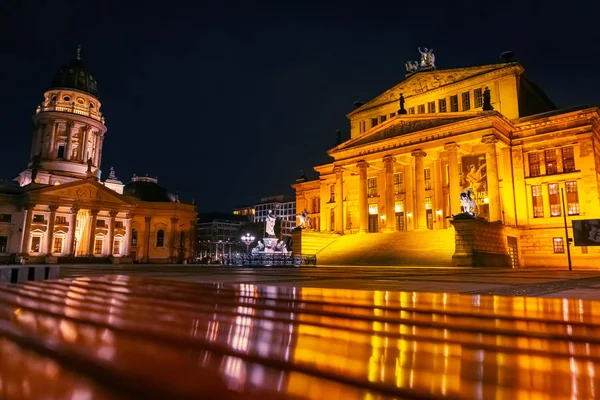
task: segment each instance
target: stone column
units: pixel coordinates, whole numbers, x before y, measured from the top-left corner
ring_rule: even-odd
[[[129,257],[131,240],[132,238],[132,234],[131,221],[133,217],[133,215],[129,213],[127,213],[125,219],[126,217],[125,224],[125,233],[123,241],[123,248],[122,252],[124,257]]]
[[[364,233],[368,232],[368,205],[367,182],[367,169],[369,165],[366,161],[362,160],[357,163],[357,167],[359,168],[359,206],[358,204],[359,212],[359,232]]]
[[[171,221],[170,238],[170,258],[172,263],[176,263],[176,254],[177,254],[176,250],[177,250],[176,246],[178,229],[177,228],[177,223],[179,222],[179,218],[173,217],[169,220]],[[184,244],[179,244],[182,245]]]
[[[335,196],[336,203],[335,210],[335,231],[340,234],[344,234],[343,217],[344,215],[343,210],[343,175],[344,169],[341,167],[335,167],[334,172],[336,173]]]
[[[99,212],[100,211],[96,209],[94,210],[90,210],[90,216],[91,216],[90,220],[89,233],[88,238],[89,236],[88,250],[88,254],[86,255],[90,255],[90,256],[94,254],[95,238],[96,226],[97,216]]]
[[[395,197],[393,180],[394,178],[394,163],[396,159],[390,155],[386,155],[383,159],[385,176],[385,207],[386,211],[385,216],[385,226],[384,231],[389,232],[395,231]]]
[[[482,141],[485,145],[487,178],[489,206],[489,221],[493,222],[501,220],[501,209],[498,173],[498,169],[496,151],[496,147],[495,143],[499,140],[493,135],[487,135],[482,138]]]
[[[446,144],[444,147],[448,154],[449,172],[449,188],[450,206],[451,214],[454,215],[461,213],[461,205],[459,200],[460,192],[460,185],[459,176],[460,172],[458,168],[458,145],[454,142]]]
[[[56,121],[52,121],[52,128],[50,138],[49,148],[48,153],[46,156],[48,158],[55,158],[54,155],[55,145],[54,145],[57,127],[58,123]]]
[[[410,165],[406,165],[403,170],[404,184],[405,193],[404,210],[405,219],[406,223],[406,230],[409,231],[414,230],[415,226],[415,218],[414,195],[414,182],[413,175],[414,168]]]
[[[113,255],[114,243],[114,235],[115,223],[115,219],[118,213],[118,211],[110,211],[109,214],[110,218],[109,223],[108,235],[109,253],[107,253],[111,256]]]
[[[90,127],[86,126],[82,128],[82,134],[80,140],[80,147],[81,149],[79,157],[80,162],[85,163],[87,162],[87,156],[86,158],[88,136],[89,132],[89,128]]]
[[[104,135],[99,132],[97,134],[98,140],[98,144],[96,150],[97,160],[96,165],[98,169],[100,168],[102,151],[102,147],[103,143]]]
[[[416,230],[427,229],[426,207],[425,200],[424,164],[424,158],[427,154],[419,149],[414,151],[410,154],[415,158],[415,186],[416,202],[415,206]]]
[[[69,225],[69,229],[68,242],[69,240],[68,249],[68,254],[74,256],[76,255],[75,250],[76,228],[77,214],[80,209],[76,206],[71,207],[71,212]]]
[[[150,225],[152,217],[146,216],[145,219],[145,234],[144,255],[143,260],[145,263],[149,263],[149,258],[150,236]]]
[[[433,207],[435,207],[433,211],[433,217],[435,222],[434,229],[445,229],[444,200],[442,185],[443,187],[442,178],[442,173],[441,160],[439,159],[434,161],[434,167],[432,172],[433,178],[434,199],[433,203]],[[438,214],[439,211],[442,214]]]
[[[55,227],[56,213],[58,206],[56,205],[51,205],[49,206],[50,210],[50,214],[48,226],[47,241],[47,249],[46,253],[47,255],[51,255],[53,251],[54,228]]]
[[[72,124],[66,129],[68,129],[67,142],[66,151],[66,155],[65,159],[68,160],[72,160],[73,142],[74,136],[78,128],[74,124],[70,123]]]
[[[23,234],[23,239],[21,251],[24,255],[29,253],[29,249],[31,237],[31,226],[33,218],[33,211],[35,205],[27,205],[25,208],[25,226]]]

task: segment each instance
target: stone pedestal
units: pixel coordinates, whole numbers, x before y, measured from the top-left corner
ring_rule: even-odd
[[[483,219],[470,218],[468,219],[454,219],[451,222],[455,229],[455,252],[452,258],[452,266],[471,267],[511,267],[511,260],[508,254],[507,240],[504,231],[504,227],[500,222],[491,223]]]

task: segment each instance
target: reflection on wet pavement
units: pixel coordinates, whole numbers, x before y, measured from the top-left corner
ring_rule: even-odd
[[[175,399],[226,398],[231,399],[308,398],[312,399],[457,398],[469,399],[594,398],[600,381],[600,304],[578,300],[429,293],[281,287],[247,284],[192,283],[120,276],[108,276],[0,286],[0,398],[19,399]]]

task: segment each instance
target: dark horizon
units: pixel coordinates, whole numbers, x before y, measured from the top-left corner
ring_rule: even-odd
[[[338,128],[344,140],[349,139],[349,122],[346,118],[355,101],[367,101],[404,80],[404,62],[419,58],[417,47],[433,48],[438,69],[444,69],[503,62],[498,55],[505,50],[512,50],[530,78],[543,89],[558,108],[587,104],[600,104],[600,82],[596,71],[600,55],[595,49],[600,36],[595,25],[596,4],[586,6],[585,14],[573,3],[569,10],[559,3],[545,3],[543,8],[523,3],[481,4],[471,7],[412,5],[367,10],[362,3],[327,4],[313,10],[304,5],[282,5],[278,8],[244,4],[197,4],[152,8],[108,1],[95,5],[66,0],[49,3],[41,1],[0,5],[0,30],[4,62],[0,64],[0,81],[5,91],[5,105],[0,110],[0,129],[7,144],[0,151],[0,178],[11,179],[27,165],[31,140],[31,117],[58,69],[71,61],[79,44],[83,45],[83,62],[97,78],[99,95],[108,130],[104,143],[102,167],[104,179],[113,165],[120,180],[127,183],[133,174],[158,176],[159,183],[188,203],[195,197],[199,212],[231,212],[234,206],[257,203],[261,197],[293,193],[291,186],[303,168],[309,180],[317,177],[313,167],[330,161],[325,151],[334,146]]]

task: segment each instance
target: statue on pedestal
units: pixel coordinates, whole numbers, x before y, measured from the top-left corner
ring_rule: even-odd
[[[268,213],[265,223],[265,231],[269,238],[270,237],[275,237],[275,232],[274,230],[276,219],[275,215],[274,215],[272,210],[269,210]]]
[[[305,209],[304,209],[302,213],[300,214],[296,214],[300,221],[298,228],[302,229],[311,228],[312,224],[312,221],[309,215],[309,211]]]
[[[462,213],[475,219],[476,215],[475,211],[477,207],[476,202],[474,198],[474,193],[472,188],[466,189],[468,190],[463,190],[460,194],[460,201],[463,207],[464,212]]]

